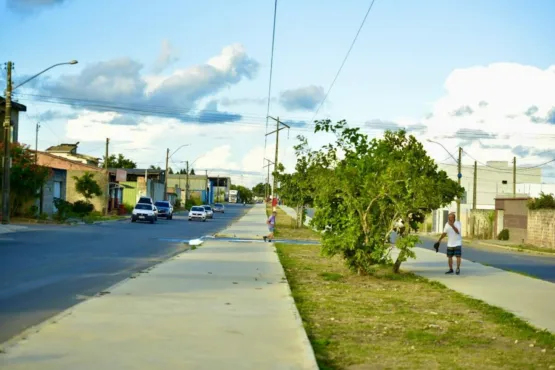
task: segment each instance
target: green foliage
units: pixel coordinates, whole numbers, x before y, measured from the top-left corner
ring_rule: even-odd
[[[402,262],[415,256],[411,249],[420,241],[416,235],[411,235],[425,220],[425,215],[436,209],[448,204],[464,193],[464,189],[448,177],[444,171],[440,171],[432,158],[428,156],[421,143],[402,129],[396,132],[386,131],[382,139],[371,139],[357,129],[349,128],[344,120],[334,124],[329,120],[316,121],[315,133],[321,132],[332,133],[336,138],[335,143],[327,145],[316,151],[309,149],[307,140],[300,136],[300,143],[296,148],[298,177],[294,180],[285,179],[285,187],[292,186],[283,192],[292,198],[305,196],[298,188],[300,183],[307,187],[306,197],[311,198],[316,211],[311,223],[317,230],[324,231],[322,239],[322,253],[328,256],[341,255],[352,270],[362,273],[369,272],[374,264],[391,264],[389,239],[400,219],[408,226],[399,231],[395,244],[400,251],[393,271],[398,272]]]
[[[529,210],[550,209],[555,209],[555,198],[553,194],[546,194],[543,192],[541,192],[539,197],[537,198],[533,198],[528,201],[527,205]]]
[[[53,217],[56,220],[61,222],[65,221],[72,215],[73,209],[73,204],[67,201],[60,198],[54,198],[54,206],[55,206],[57,210]]]
[[[259,183],[253,187],[252,190],[253,194],[256,196],[262,197],[265,196],[267,191],[269,191],[269,194],[271,194],[271,185],[263,183]]]
[[[99,185],[94,178],[94,174],[89,172],[85,172],[81,177],[73,176],[74,180],[76,181],[75,186],[76,191],[84,197],[87,203],[90,203],[90,200],[95,196],[99,196],[103,194],[103,193]]]
[[[133,169],[137,168],[137,163],[125,157],[121,153],[117,155],[114,154],[109,156],[108,159],[108,167],[110,168],[123,169]],[[104,162],[106,159],[104,156],[103,158]]]
[[[194,169],[191,169],[190,171],[190,175],[195,175],[195,173]]]
[[[134,208],[134,206],[130,204],[125,203],[124,206],[125,209],[127,214],[131,214]]]
[[[252,202],[254,194],[251,190],[243,186],[239,185],[231,185],[230,188],[232,190],[237,190],[238,192],[238,197],[240,202],[244,202],[243,201],[248,203]]]
[[[79,200],[75,202],[74,203],[72,209],[74,213],[78,215],[79,217],[83,217],[88,215],[92,212],[94,211],[94,206],[90,203],[85,201]]]
[[[505,241],[509,240],[509,230],[507,229],[503,229],[498,235],[498,240],[502,240]]]
[[[192,208],[190,207],[202,205],[203,203],[201,199],[197,197],[191,197],[185,204],[185,209],[189,210]]]
[[[21,213],[21,209],[31,201],[39,197],[39,190],[47,181],[51,174],[50,169],[42,166],[36,165],[34,159],[34,155],[29,151],[28,146],[21,145],[17,143],[11,144],[11,151],[12,165],[10,173],[10,212],[11,216]],[[3,152],[3,146],[0,142],[0,152]]]

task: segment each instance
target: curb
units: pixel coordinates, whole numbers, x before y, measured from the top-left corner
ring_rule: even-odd
[[[295,322],[303,334],[302,342],[303,342],[305,360],[309,365],[306,369],[318,370],[319,368],[315,355],[314,350],[309,339],[300,314],[294,300],[290,285],[278,255],[277,250],[274,243],[272,243],[276,258],[282,274],[284,278],[286,283],[287,295],[287,299],[294,317]]]

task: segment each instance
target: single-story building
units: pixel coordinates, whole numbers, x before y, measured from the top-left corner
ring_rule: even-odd
[[[46,213],[50,215],[56,212],[54,204],[54,199],[59,198],[73,203],[78,200],[84,200],[83,196],[76,191],[74,177],[79,177],[88,172],[94,174],[94,178],[103,190],[103,195],[94,197],[91,201],[97,211],[103,212],[108,203],[106,194],[107,184],[107,176],[105,171],[98,167],[89,165],[76,161],[61,157],[48,153],[39,151],[37,154],[37,164],[52,169],[52,174],[43,188],[42,197],[37,201],[37,205],[42,213]]]

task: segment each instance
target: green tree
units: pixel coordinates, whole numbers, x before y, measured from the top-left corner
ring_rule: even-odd
[[[129,169],[133,169],[137,168],[137,164],[133,161],[125,157],[121,153],[119,154],[113,154],[108,157],[108,167],[111,168]],[[103,159],[105,164],[106,159],[104,155]]]
[[[315,151],[309,149],[307,140],[301,137],[301,142],[296,148],[297,157],[307,161],[311,169],[312,193],[316,210],[311,224],[319,230],[324,231],[322,238],[322,252],[328,256],[341,255],[351,269],[360,273],[368,272],[374,264],[393,264],[394,271],[398,272],[402,262],[415,256],[413,247],[421,241],[413,232],[418,230],[418,224],[424,220],[426,214],[451,202],[458,196],[462,196],[464,190],[443,171],[439,170],[434,161],[428,156],[421,143],[403,130],[395,132],[386,131],[382,139],[370,139],[356,128],[349,128],[345,120],[334,124],[330,120],[316,121],[315,132],[333,133],[336,138],[335,142]],[[392,247],[388,242],[400,219],[408,226],[399,231],[395,244],[399,251],[395,262],[391,259]]]
[[[190,175],[195,175],[195,172],[193,168],[191,168],[190,173]]]
[[[284,172],[284,166],[280,163],[274,175],[278,181],[279,185],[277,192],[281,200],[288,205],[294,207],[297,215],[296,219],[297,227],[302,227],[305,219],[307,207],[312,206],[314,189],[314,183],[312,180],[312,174],[317,168],[311,166],[308,158],[304,156],[298,156],[295,168],[295,173],[289,174]],[[301,149],[308,143],[301,136],[301,144],[297,147]]]
[[[230,187],[231,190],[237,190],[238,192],[238,197],[241,202],[243,201],[248,203],[252,202],[253,198],[253,192],[249,189],[243,186],[239,185],[233,185],[233,183]]]
[[[252,188],[252,191],[255,196],[260,196],[262,197],[266,195],[266,189],[269,189],[270,195],[271,193],[271,186],[267,184],[263,183],[259,183]]]
[[[24,211],[21,208],[34,199],[39,198],[39,190],[48,180],[51,174],[51,170],[49,168],[37,165],[34,160],[34,156],[27,146],[15,143],[11,145],[11,151],[12,165],[10,173],[10,215],[17,215]],[[3,152],[3,146],[0,142],[0,152]]]
[[[103,194],[102,190],[98,183],[94,178],[94,174],[90,172],[85,172],[82,176],[78,177],[79,176],[72,176],[75,181],[75,187],[76,191],[84,197],[87,203],[90,203],[90,200],[95,196],[99,196]]]

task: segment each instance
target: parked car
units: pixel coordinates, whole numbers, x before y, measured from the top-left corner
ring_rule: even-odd
[[[149,204],[153,205],[154,203],[154,202],[151,197],[141,196],[138,201],[137,204]]]
[[[221,213],[225,213],[225,209],[224,205],[220,203],[216,203],[215,205],[214,203],[213,209],[212,207],[214,213],[218,212]]]
[[[158,217],[165,217],[169,220],[173,219],[173,207],[169,201],[158,201],[154,203],[158,211]]]
[[[207,214],[207,218],[213,219],[214,212],[211,207],[212,206],[206,205],[201,206],[204,207],[205,210]]]
[[[193,206],[188,213],[188,220],[190,221],[194,219],[198,219],[203,221],[204,222],[205,222],[207,218],[207,214],[205,208],[201,206]]]
[[[131,220],[132,222],[141,221],[147,221],[151,223],[151,224],[157,221],[157,215],[156,208],[153,204],[138,203],[135,207],[132,212]]]

